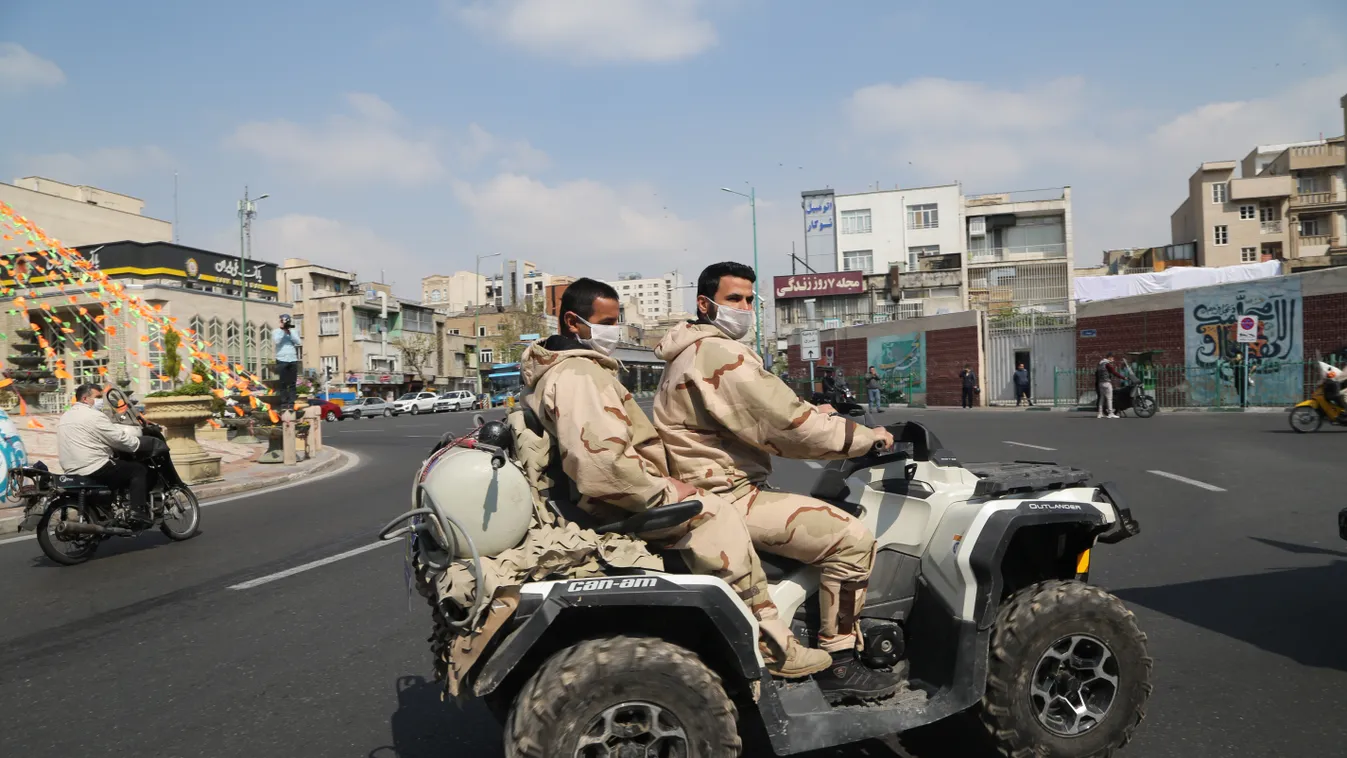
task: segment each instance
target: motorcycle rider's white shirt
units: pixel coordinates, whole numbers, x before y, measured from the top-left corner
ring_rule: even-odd
[[[139,428],[116,424],[103,413],[84,403],[76,403],[60,418],[57,430],[57,442],[59,463],[64,473],[84,476],[94,473],[112,459],[113,451],[133,453],[138,449],[141,437]]]

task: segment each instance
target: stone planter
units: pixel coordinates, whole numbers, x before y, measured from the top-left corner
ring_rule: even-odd
[[[201,448],[195,436],[196,428],[211,416],[212,397],[206,396],[193,396],[143,397],[146,420],[164,427],[164,435],[171,452],[171,457],[180,476],[188,483],[198,483],[220,479],[221,458],[207,453]]]

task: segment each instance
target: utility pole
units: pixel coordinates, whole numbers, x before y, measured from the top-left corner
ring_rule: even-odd
[[[244,196],[238,203],[238,210],[240,229],[240,268],[239,273],[241,284],[240,291],[242,326],[240,337],[242,345],[242,364],[246,372],[248,368],[248,337],[251,331],[248,323],[246,310],[248,274],[248,263],[250,256],[252,219],[256,216],[256,201],[267,198],[270,194],[264,194],[254,199],[249,199],[247,186],[245,186]]]

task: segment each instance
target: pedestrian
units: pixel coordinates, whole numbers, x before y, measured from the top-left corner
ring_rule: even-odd
[[[966,363],[959,375],[962,385],[961,402],[963,408],[968,409],[974,408],[975,396],[979,390],[978,385],[978,381],[976,373]]]
[[[870,366],[868,372],[866,383],[867,390],[870,409],[871,413],[879,413],[881,402],[881,380],[874,366]]]
[[[301,337],[293,332],[293,323],[290,314],[281,314],[279,327],[273,332],[278,381],[278,409],[283,410],[293,410],[296,402],[296,385],[300,367],[298,349],[302,344]]]
[[[1114,355],[1110,351],[1099,363],[1096,370],[1096,376],[1098,395],[1098,407],[1097,418],[1121,418],[1114,410],[1113,401],[1113,381],[1115,377],[1120,380],[1124,378],[1113,363]]]
[[[1016,405],[1020,407],[1022,397],[1031,407],[1033,404],[1030,389],[1030,380],[1029,373],[1024,364],[1019,363],[1013,377],[1016,400]]]

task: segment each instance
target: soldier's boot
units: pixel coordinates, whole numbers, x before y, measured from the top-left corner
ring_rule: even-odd
[[[759,644],[767,669],[773,676],[784,679],[800,679],[823,672],[833,665],[833,656],[825,651],[807,647],[801,644],[795,637],[790,636],[783,653],[776,644],[765,638]]]
[[[854,650],[849,649],[830,653],[831,665],[827,670],[816,675],[815,680],[831,704],[849,700],[876,700],[891,696],[901,688],[904,680],[900,675],[871,669],[861,661]]]

